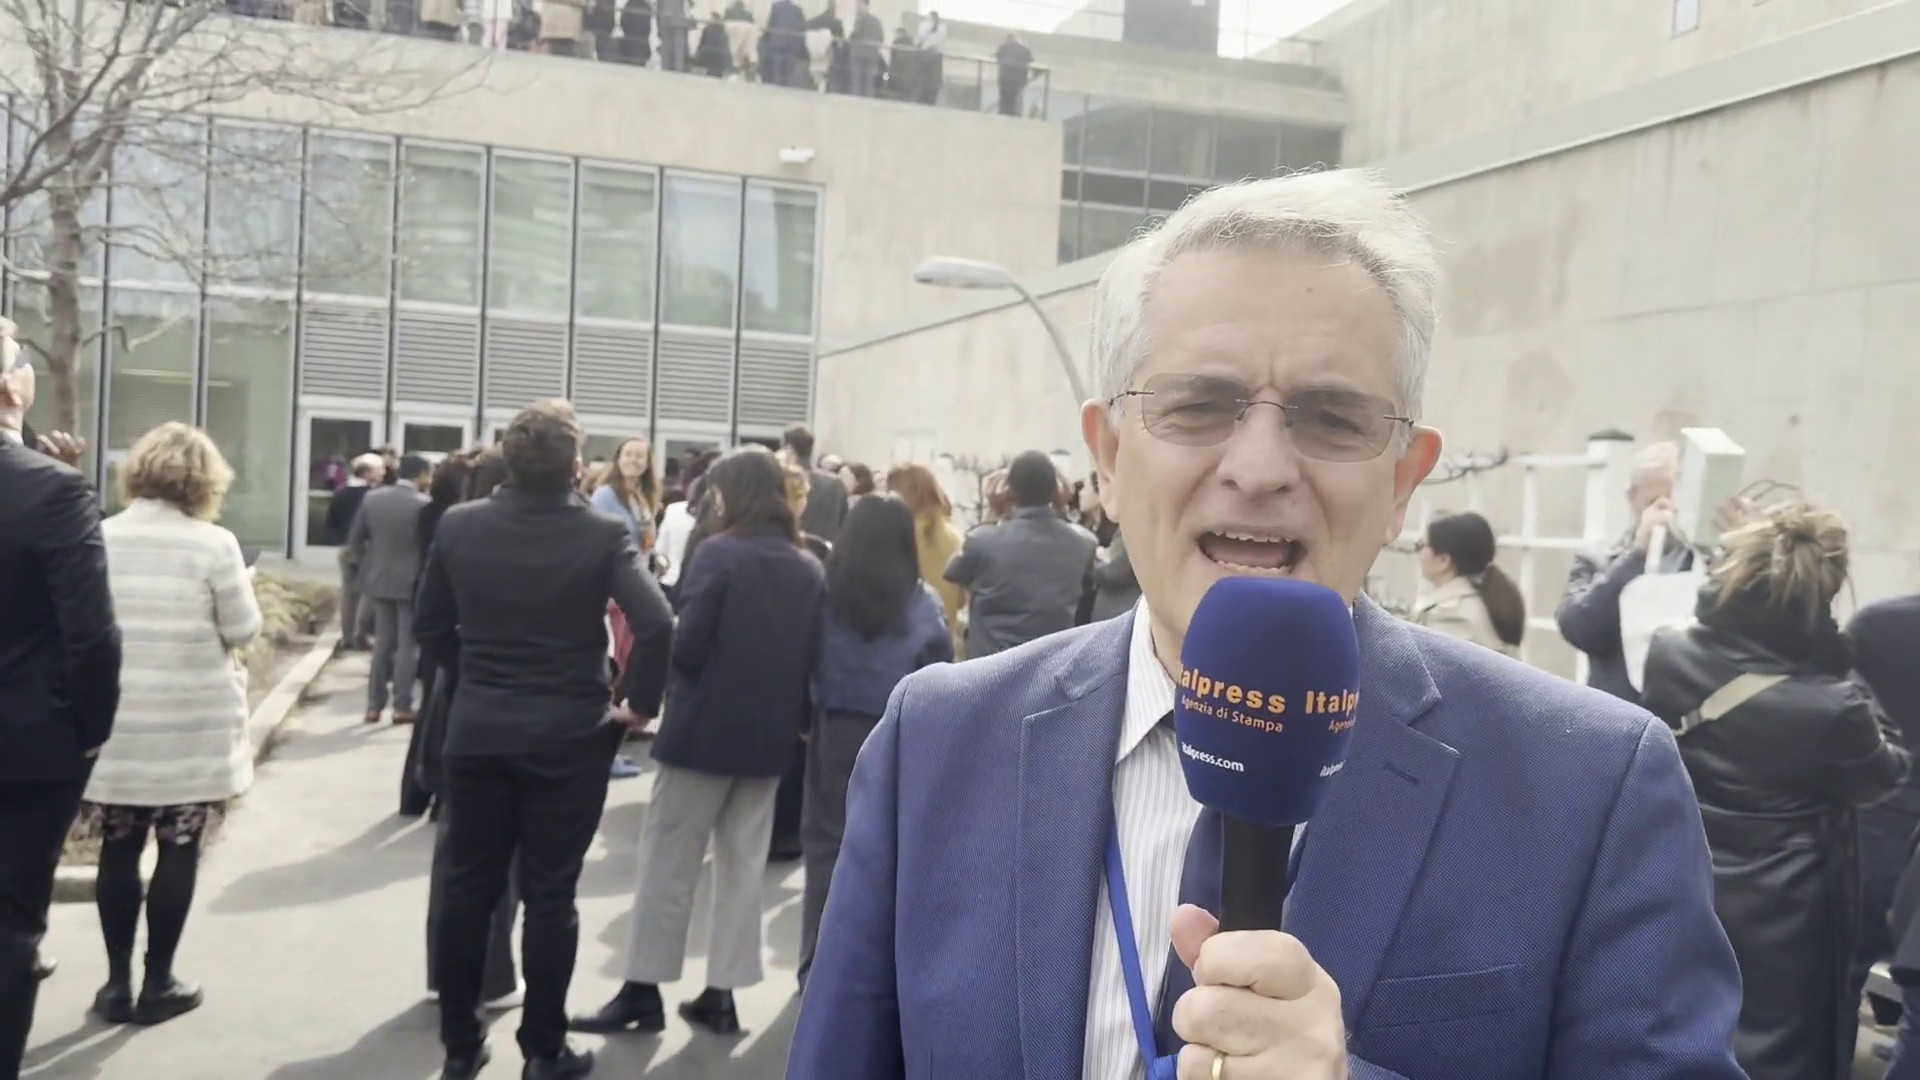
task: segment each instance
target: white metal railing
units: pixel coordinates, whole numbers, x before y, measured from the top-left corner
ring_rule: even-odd
[[[1518,531],[1500,534],[1503,521],[1493,520],[1499,548],[1518,553],[1516,582],[1529,607],[1528,630],[1559,635],[1553,606],[1540,604],[1538,555],[1542,552],[1576,552],[1603,546],[1626,528],[1625,494],[1630,476],[1635,443],[1629,437],[1612,432],[1591,438],[1583,455],[1469,455],[1454,458],[1416,494],[1407,526],[1388,550],[1409,558],[1433,516],[1440,486],[1457,482],[1466,485],[1466,509],[1487,515],[1481,477],[1497,470],[1516,468],[1522,470]],[[1586,488],[1579,536],[1545,534],[1541,527],[1541,485],[1569,472],[1576,474]],[[1521,659],[1530,661],[1538,633],[1530,633],[1521,649]],[[1414,605],[1424,598],[1427,583],[1415,571]],[[1586,681],[1587,659],[1582,653],[1576,659],[1575,679]]]

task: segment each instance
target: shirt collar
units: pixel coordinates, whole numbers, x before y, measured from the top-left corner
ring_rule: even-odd
[[[1125,759],[1172,710],[1175,703],[1175,684],[1162,665],[1154,649],[1151,615],[1144,598],[1135,605],[1129,652],[1124,722],[1117,750],[1116,762]]]

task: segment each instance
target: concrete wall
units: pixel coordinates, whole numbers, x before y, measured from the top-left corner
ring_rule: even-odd
[[[941,305],[941,294],[910,283],[911,269],[930,254],[960,254],[999,262],[1019,272],[1038,271],[1056,263],[1061,138],[1055,125],[897,103],[820,94],[548,56],[494,52],[430,41],[385,39],[378,61],[420,86],[445,85],[446,91],[418,108],[363,113],[311,98],[259,94],[219,109],[228,114],[587,157],[803,181],[824,186],[821,333],[831,336]],[[365,48],[367,35],[346,31],[283,27],[349,59]],[[816,155],[807,165],[782,165],[778,156],[782,147],[811,147]]]
[[[1673,0],[1586,0],[1572,3],[1537,0],[1355,0],[1356,10],[1337,14],[1302,33],[1321,42],[1320,60],[1337,71],[1352,101],[1344,151],[1349,162],[1369,163],[1516,122],[1887,4],[1890,0],[1700,0],[1700,28],[1677,37],[1672,34]]]
[[[1426,409],[1455,452],[1579,454],[1591,432],[1620,427],[1647,441],[1696,425],[1722,427],[1749,450],[1747,477],[1792,484],[1851,520],[1858,601],[1920,588],[1920,503],[1901,438],[1920,408],[1920,226],[1909,181],[1920,161],[1920,3],[1906,3],[1474,137],[1381,163],[1430,222],[1443,246],[1447,283]],[[938,430],[943,450],[1002,453],[1064,439],[1074,426],[1047,343],[1029,312],[980,298],[917,329],[899,324],[830,345],[821,366],[820,419],[825,446],[878,460],[909,421]],[[1084,349],[1092,289],[1103,260],[1084,260],[1028,281],[1062,317],[1069,342]],[[1567,472],[1543,480],[1537,510],[1542,535],[1580,535],[1585,482]],[[1518,533],[1524,512],[1520,469],[1484,474],[1478,502],[1502,532]],[[1568,557],[1539,555],[1530,600],[1537,615],[1552,612]],[[1433,487],[1426,498],[1434,511],[1470,508],[1467,484]],[[1393,592],[1412,593],[1404,557],[1387,555],[1379,568]],[[1543,641],[1532,659],[1560,671],[1572,670],[1563,646]]]

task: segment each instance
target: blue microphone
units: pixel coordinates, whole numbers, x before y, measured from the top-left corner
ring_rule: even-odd
[[[1290,883],[1287,870],[1295,827],[1309,821],[1327,782],[1344,767],[1359,704],[1359,652],[1350,608],[1336,592],[1316,584],[1283,578],[1233,577],[1216,582],[1199,602],[1184,641],[1174,720],[1186,783],[1197,802],[1223,813],[1222,930],[1275,929]]]

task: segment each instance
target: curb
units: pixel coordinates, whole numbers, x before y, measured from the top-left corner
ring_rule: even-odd
[[[304,694],[335,654],[339,636],[338,631],[324,633],[317,637],[304,655],[289,669],[248,718],[247,735],[254,748],[255,763],[259,764],[268,757],[284,733],[288,719]],[[94,899],[97,868],[93,866],[62,867],[56,871],[53,893],[53,903],[88,903]],[[143,860],[150,870],[153,855],[150,851]]]

